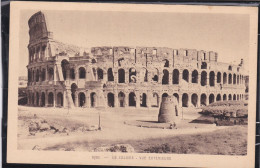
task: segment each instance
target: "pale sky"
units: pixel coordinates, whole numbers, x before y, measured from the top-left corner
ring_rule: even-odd
[[[245,61],[246,70],[248,65],[249,41],[249,15],[235,14],[202,14],[168,13],[128,12],[118,12],[74,11],[42,11],[46,16],[50,31],[53,32],[54,39],[62,42],[76,45],[87,48],[97,46],[136,46],[159,47],[169,47],[174,49],[185,48],[218,52],[218,61],[222,62],[239,64],[242,57]],[[29,42],[28,25],[28,20],[36,11],[27,10],[21,12],[20,23],[20,49],[19,62],[20,60],[19,75],[22,76],[27,75],[26,65],[28,64],[28,51],[27,46]]]

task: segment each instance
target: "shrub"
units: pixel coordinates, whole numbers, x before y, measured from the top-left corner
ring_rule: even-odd
[[[201,114],[209,116],[218,117],[216,116],[221,116],[234,117],[232,116],[241,117],[247,117],[248,115],[248,107],[246,106],[245,105],[243,101],[236,101],[238,102],[232,101],[225,101],[223,102],[219,102],[213,103],[208,106],[203,107],[202,110]]]
[[[209,107],[220,106],[243,106],[247,104],[245,101],[218,101],[213,103],[212,102],[209,106],[208,104]]]

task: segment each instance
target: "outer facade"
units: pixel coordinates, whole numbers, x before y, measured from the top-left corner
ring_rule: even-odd
[[[162,97],[169,95],[175,96],[182,107],[196,107],[206,105],[216,101],[229,100],[243,100],[245,92],[245,72],[243,66],[243,61],[238,65],[217,62],[218,58],[218,54],[214,52],[199,51],[192,49],[175,49],[163,47],[128,47],[124,46],[110,47],[95,47],[85,50],[75,46],[69,45],[53,40],[52,33],[48,31],[48,27],[43,12],[38,12],[31,17],[28,22],[30,39],[28,47],[29,55],[27,96],[28,94],[28,105],[32,106],[63,107],[96,107],[100,106],[109,107],[158,107]]]

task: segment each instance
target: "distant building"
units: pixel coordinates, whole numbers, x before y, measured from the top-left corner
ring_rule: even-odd
[[[245,92],[245,73],[243,60],[237,65],[218,62],[218,54],[215,52],[198,51],[193,49],[175,49],[163,47],[128,47],[124,46],[108,47],[94,47],[89,50],[85,50],[73,45],[69,45],[53,40],[53,34],[48,29],[44,14],[41,11],[32,15],[28,22],[30,39],[28,47],[29,54],[27,95],[28,93],[28,105],[37,106],[43,106],[80,107],[95,107],[99,106],[114,107],[158,107],[162,98],[168,95],[172,95],[176,97],[181,107],[197,107],[203,105],[207,105],[216,101],[227,100],[243,100]]]

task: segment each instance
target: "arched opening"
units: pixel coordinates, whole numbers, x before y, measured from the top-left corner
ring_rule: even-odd
[[[239,75],[237,75],[237,83],[238,85],[240,81],[239,80]]]
[[[113,68],[109,68],[107,72],[108,81],[114,81],[114,77],[112,69]]]
[[[164,69],[163,72],[162,84],[165,84],[163,85],[168,84],[169,84],[169,74],[168,70]]]
[[[210,77],[210,86],[215,86],[215,74],[212,70],[210,73],[209,79]]]
[[[144,93],[143,93],[140,98],[140,103],[141,101],[140,106],[143,107],[147,107],[147,95]]]
[[[221,73],[219,71],[217,74],[217,83],[221,83]]]
[[[90,95],[91,103],[91,107],[96,107],[97,105],[97,96],[95,92],[92,92]]]
[[[125,103],[124,105],[125,99],[125,94],[123,92],[119,92],[118,96],[119,102],[119,106],[121,107],[125,107]]]
[[[201,65],[201,69],[207,69],[207,63],[206,62],[202,62]]]
[[[42,92],[41,97],[41,106],[44,107],[45,105],[45,94],[46,93]]]
[[[198,71],[196,70],[195,69],[192,73],[192,83],[198,83]]]
[[[232,84],[232,74],[229,74],[228,83],[231,84]]]
[[[92,71],[95,79],[97,79],[97,73],[95,68],[92,68]]]
[[[151,106],[154,107],[159,107],[159,95],[157,93],[153,93],[152,101],[151,102]]]
[[[192,99],[192,105],[195,107],[197,107],[198,101],[198,95],[196,94],[192,94],[191,101]]]
[[[233,98],[233,100],[236,100],[236,95],[234,93]]]
[[[188,94],[184,93],[182,96],[182,107],[188,107]]]
[[[228,68],[228,70],[232,71],[232,67],[231,64]]]
[[[118,83],[125,83],[125,73],[124,69],[119,69],[118,72]]]
[[[37,68],[36,73],[36,82],[40,81],[39,80],[39,70]]]
[[[162,95],[162,99],[164,97],[168,97],[168,94],[167,93],[163,93]]]
[[[178,69],[174,69],[173,72],[173,76],[172,83],[175,84],[179,84],[179,73]]]
[[[79,103],[78,102],[79,106],[80,107],[84,107],[86,101],[85,94],[82,92],[81,91],[78,95],[79,101],[78,99]]]
[[[210,94],[209,99],[209,104],[213,103],[215,98],[214,94]]]
[[[108,93],[107,98],[108,103],[108,107],[114,107],[114,94],[112,93]]]
[[[70,66],[68,61],[66,60],[62,60],[61,64],[64,81],[65,80],[67,79],[67,71],[69,70],[69,66]]]
[[[233,74],[233,84],[236,84],[236,74]]]
[[[75,94],[78,87],[77,86],[74,82],[71,86],[71,94],[74,105],[75,105]]]
[[[239,99],[239,95],[238,93],[236,97],[237,99],[238,101]]]
[[[48,105],[52,107],[54,104],[54,97],[52,92],[51,91],[48,95]]]
[[[142,68],[140,74],[140,78],[142,82],[147,82],[148,80],[148,72],[146,68]]]
[[[97,72],[98,76],[98,80],[102,80],[103,78],[103,70],[99,68],[98,68]]]
[[[189,82],[189,72],[186,68],[183,72],[182,79],[186,81],[187,82]]]
[[[71,68],[70,71],[70,78],[74,80],[75,78],[75,72],[73,68]]]
[[[176,93],[173,94],[173,95],[177,100],[179,103],[179,95]]]
[[[131,92],[130,94],[129,92],[129,106],[136,106],[136,97],[135,93]]]
[[[44,81],[46,80],[46,75],[45,77],[46,72],[47,71],[43,68],[41,72],[41,80]],[[28,77],[29,77],[29,76],[28,75]]]
[[[227,99],[227,95],[225,93],[223,96],[223,101],[226,101]]]
[[[169,67],[169,60],[165,59],[163,60],[164,64],[164,67]]]
[[[63,95],[60,91],[57,95],[57,105],[58,107],[62,107],[63,105]]]
[[[39,94],[40,93],[36,92],[36,106],[39,106]]]
[[[206,86],[207,84],[207,72],[206,71],[202,71],[201,76],[201,86]]]
[[[202,94],[200,100],[201,98],[201,104],[200,102],[201,106],[206,106],[207,104],[207,98],[206,94]]]
[[[152,72],[152,79],[154,82],[158,82],[159,74],[159,70],[155,68]]]
[[[242,100],[242,95],[240,93],[240,100]]]
[[[228,100],[232,100],[232,95],[230,94],[229,93]]]
[[[79,70],[79,79],[85,79],[86,77],[86,71],[84,67],[80,67]]]
[[[227,82],[227,75],[224,71],[223,78],[223,84],[226,84]]]
[[[137,79],[136,76],[136,69],[134,68],[130,68],[129,71],[129,82],[132,83],[136,83]]]
[[[221,101],[221,95],[219,93],[216,98],[216,101]]]

